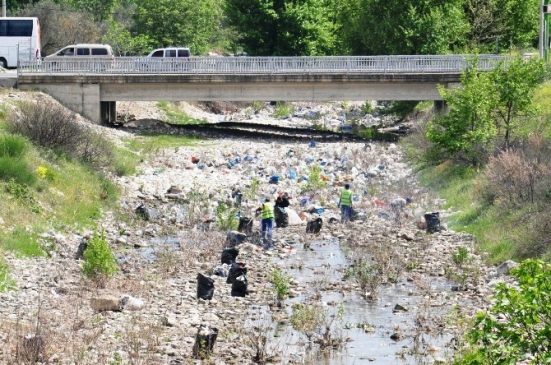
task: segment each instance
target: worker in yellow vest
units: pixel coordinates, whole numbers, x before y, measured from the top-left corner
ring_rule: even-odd
[[[349,221],[351,217],[352,201],[352,193],[350,190],[350,184],[346,183],[342,191],[340,197],[338,205],[341,209],[341,223],[345,223]]]
[[[273,224],[274,216],[274,207],[271,203],[269,197],[267,197],[261,207],[257,209],[257,212],[261,212],[261,229],[263,245],[268,249],[274,249],[275,247],[272,243]]]

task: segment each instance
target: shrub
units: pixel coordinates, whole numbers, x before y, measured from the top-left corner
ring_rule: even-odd
[[[9,157],[0,157],[0,179],[6,181],[10,181],[12,180],[19,184],[23,185],[30,186],[34,185],[37,179],[36,175],[34,173],[26,163],[22,161],[15,158]]]
[[[281,306],[282,302],[284,301],[289,293],[289,288],[291,276],[288,275],[282,272],[278,269],[273,269],[271,278],[271,282],[274,287],[274,292],[276,299],[277,306]]]
[[[494,304],[488,311],[477,315],[473,329],[467,333],[467,339],[472,346],[456,360],[454,364],[513,364],[521,362],[529,358],[531,364],[541,364],[548,363],[551,359],[551,346],[550,337],[551,319],[549,315],[550,305],[549,297],[551,277],[551,265],[538,260],[526,260],[518,267],[510,271],[512,276],[517,279],[519,285],[497,284],[494,299]]]
[[[325,181],[322,177],[322,170],[320,166],[318,165],[314,165],[308,169],[308,181],[306,185],[305,190],[315,190],[325,188],[327,185],[327,181]]]
[[[87,247],[83,254],[85,261],[82,270],[85,276],[95,281],[100,285],[104,285],[107,279],[118,271],[118,267],[112,251],[109,246],[103,230],[100,236],[96,231],[91,239],[88,243]]]
[[[113,144],[98,133],[90,132],[83,137],[78,148],[78,155],[82,162],[96,170],[100,170],[113,165],[114,153],[114,148]]]
[[[4,292],[10,290],[14,290],[16,287],[16,282],[11,276],[8,265],[2,260],[0,258],[0,292]]]
[[[229,207],[224,203],[217,205],[216,214],[216,223],[219,229],[226,231],[229,230],[233,230],[237,229],[239,221],[236,215],[239,209]]]
[[[5,135],[0,137],[0,157],[21,157],[25,154],[28,147],[25,139],[20,136],[12,135]]]
[[[77,123],[75,114],[69,111],[63,107],[50,101],[42,101],[41,103],[23,102],[20,105],[20,113],[14,112],[9,115],[8,120],[9,128],[11,132],[24,136],[40,146],[71,155],[75,154],[86,133],[85,129]]]
[[[293,114],[295,110],[295,109],[291,104],[286,102],[278,101],[276,104],[276,108],[273,114],[274,118],[284,118],[289,116]]]

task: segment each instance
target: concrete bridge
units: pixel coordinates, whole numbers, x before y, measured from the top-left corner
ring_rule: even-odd
[[[108,123],[116,121],[116,101],[123,101],[273,101],[387,100],[428,100],[441,101],[436,85],[449,87],[459,82],[462,72],[473,64],[473,57],[465,55],[446,55],[442,56],[388,56],[354,57],[194,57],[187,59],[164,59],[125,57],[110,59],[64,60],[60,62],[21,62],[18,69],[18,85],[20,89],[39,89],[51,95],[72,110],[97,123]],[[509,58],[493,55],[479,55],[477,67],[482,70],[489,70],[508,62]]]

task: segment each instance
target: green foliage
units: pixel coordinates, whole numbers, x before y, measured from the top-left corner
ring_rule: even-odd
[[[101,235],[95,231],[92,239],[87,242],[87,247],[83,254],[85,261],[82,267],[82,271],[86,277],[90,278],[99,283],[102,283],[118,271],[117,263],[113,254],[108,244],[104,231],[102,231]]]
[[[238,209],[229,207],[224,203],[222,203],[217,206],[216,213],[216,224],[218,228],[225,231],[229,230],[233,230],[237,229],[239,222],[237,215]]]
[[[373,113],[373,109],[372,102],[368,100],[363,105],[362,103],[361,109],[364,114],[371,114]]]
[[[452,260],[457,266],[461,267],[467,261],[468,257],[468,252],[467,248],[463,247],[458,247],[457,251],[453,252],[452,253]]]
[[[502,130],[504,135],[504,147],[508,147],[511,141],[512,135],[527,118],[535,113],[533,103],[535,96],[535,90],[543,83],[545,71],[543,60],[533,59],[527,60],[519,57],[505,66],[505,72],[501,67],[497,67],[491,74],[496,97],[493,112],[496,118],[496,123],[498,130]]]
[[[102,27],[93,21],[97,16],[85,10],[80,10],[70,6],[65,3],[53,0],[43,0],[41,1],[32,1],[25,4],[25,7],[17,12],[17,16],[30,16],[39,18],[41,27],[42,55],[48,55],[53,53],[61,48],[71,44],[82,43],[98,43],[100,40],[100,31]],[[93,3],[103,3],[103,0],[93,0]],[[113,1],[107,0],[106,3]],[[82,1],[86,3],[89,1]]]
[[[272,270],[272,271],[270,280],[273,286],[274,292],[276,299],[277,303],[280,304],[285,300],[289,293],[289,291],[291,276],[282,272],[276,268]]]
[[[244,195],[245,199],[253,200],[257,198],[258,190],[258,189],[260,185],[260,181],[255,177],[252,178],[249,188],[244,192]]]
[[[23,184],[18,183],[15,179],[10,179],[5,186],[5,191],[11,195],[16,199],[21,201],[28,200],[32,200],[33,198],[32,193],[28,186]]]
[[[137,34],[146,36],[151,40],[150,47],[175,46],[188,46],[193,54],[203,54],[209,51],[209,42],[221,26],[222,16],[222,2],[217,0],[143,0],[135,3],[137,7],[134,17]]]
[[[473,329],[467,333],[467,338],[471,345],[470,351],[457,360],[455,364],[514,364],[527,359],[529,364],[542,364],[551,362],[551,318],[549,314],[551,310],[551,266],[539,260],[526,260],[518,267],[510,271],[512,276],[518,280],[518,286],[513,286],[506,284],[497,284],[494,298],[495,304],[485,313],[478,313]]]
[[[10,135],[0,135],[0,157],[20,157],[24,156],[28,149],[28,145],[26,140],[20,136]]]
[[[400,0],[345,0],[339,15],[339,20],[341,27],[341,36],[345,45],[355,55],[440,54],[449,53],[465,43],[465,38],[469,30],[469,24],[463,11],[464,0],[452,0],[443,2],[439,0],[413,0],[405,3]]]
[[[374,294],[376,292],[379,285],[382,281],[382,279],[379,274],[379,271],[375,265],[371,265],[367,260],[362,258],[356,261],[353,265],[349,267],[345,273],[344,278],[346,280],[355,280],[360,286],[364,290],[368,290]]]
[[[9,235],[5,234],[0,239],[0,248],[11,251],[22,257],[36,257],[45,256],[45,253],[41,246],[38,242],[37,235],[31,231],[21,227],[16,227]]]
[[[325,188],[327,185],[327,181],[322,178],[323,172],[321,166],[317,165],[310,166],[307,171],[308,177],[308,181],[304,189],[305,191],[321,189]]]
[[[21,160],[16,158],[6,157],[0,157],[0,179],[7,181],[13,181],[17,183],[22,185],[31,186],[35,184],[36,180],[36,176],[30,168],[27,163]]]
[[[284,118],[288,117],[294,113],[295,109],[292,104],[286,102],[278,101],[276,104],[276,109],[274,110],[273,117],[278,118]]]
[[[11,276],[10,272],[9,267],[4,261],[5,260],[0,259],[0,293],[5,292],[9,290],[14,290],[18,287],[16,282]]]
[[[302,303],[293,304],[292,310],[293,310],[290,321],[293,328],[297,331],[304,334],[310,339],[313,334],[325,323],[326,318],[324,310],[318,306],[315,306]]]
[[[478,61],[475,60],[473,66],[467,69],[461,77],[462,88],[448,89],[439,86],[439,91],[449,107],[449,113],[445,115],[438,115],[429,125],[426,132],[428,140],[443,152],[445,157],[453,157],[476,166],[486,162],[492,143],[497,135],[497,131],[492,112],[495,102],[494,86],[488,73],[482,73],[477,70]]]
[[[276,2],[260,0],[226,0],[225,14],[229,25],[237,31],[237,45],[241,46],[245,52],[252,56],[292,56],[323,55],[332,54],[338,42],[336,31],[338,27],[336,17],[338,2],[329,0],[305,0],[295,1],[285,0]]]
[[[164,110],[168,118],[167,122],[174,124],[185,124],[183,125],[192,124],[198,124],[202,123],[202,122],[189,116],[179,108],[176,104],[172,103],[164,102],[159,102],[158,105],[161,110]]]

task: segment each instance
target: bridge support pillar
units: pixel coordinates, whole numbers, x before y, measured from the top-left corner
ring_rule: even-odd
[[[116,101],[101,101],[100,104],[100,110],[101,122],[104,124],[112,124],[116,122]]]
[[[447,107],[445,100],[435,100],[434,103],[434,109],[436,113],[443,113],[446,111]]]

